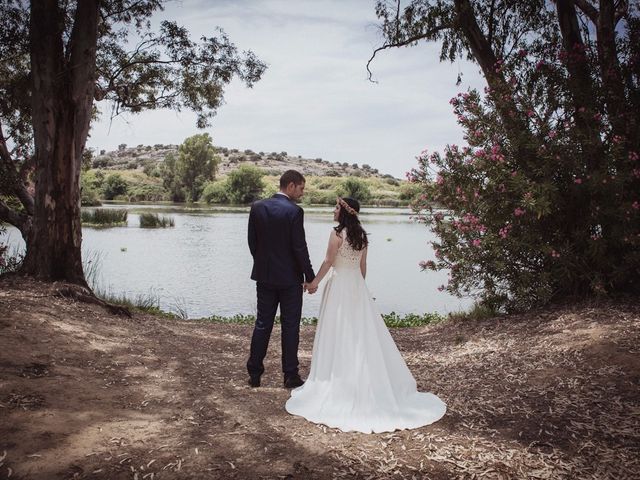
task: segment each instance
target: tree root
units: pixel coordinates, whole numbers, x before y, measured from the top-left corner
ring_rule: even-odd
[[[64,284],[66,285],[59,287],[54,287],[54,295],[66,298],[72,298],[78,301],[86,303],[95,304],[101,306],[113,314],[125,316],[131,318],[132,314],[128,307],[114,304],[105,301],[97,297],[90,289],[77,285]]]

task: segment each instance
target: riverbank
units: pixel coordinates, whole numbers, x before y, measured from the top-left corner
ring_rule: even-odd
[[[414,430],[375,435],[343,433],[290,416],[282,409],[289,392],[280,386],[278,327],[274,333],[261,389],[248,388],[244,366],[251,326],[170,319],[139,312],[131,319],[112,316],[99,307],[56,296],[51,285],[17,279],[0,280],[0,476],[22,479],[85,478],[347,478],[548,478],[573,479],[632,478],[640,469],[638,411],[640,304],[577,305],[514,316],[462,322],[452,320],[417,328],[392,329],[393,335],[421,390],[433,391],[448,403],[448,414],[437,424]],[[303,377],[308,373],[314,327],[305,325],[302,329],[300,354]]]

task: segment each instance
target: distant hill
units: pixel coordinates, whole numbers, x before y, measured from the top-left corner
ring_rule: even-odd
[[[243,151],[224,147],[215,147],[221,160],[218,167],[218,175],[225,175],[242,164],[254,165],[264,170],[269,175],[279,175],[289,169],[296,169],[305,175],[330,176],[340,177],[345,176],[389,178],[395,178],[391,175],[383,174],[366,164],[362,165],[327,161],[320,158],[313,159],[290,155],[286,152],[255,152],[249,149]],[[122,143],[117,150],[93,152],[92,163],[93,168],[121,170],[126,169],[137,169],[160,164],[170,152],[178,156],[178,145],[169,145],[157,144],[153,146],[140,145],[131,148]]]

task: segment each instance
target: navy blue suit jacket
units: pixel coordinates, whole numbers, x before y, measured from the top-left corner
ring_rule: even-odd
[[[310,260],[304,232],[303,222],[304,210],[285,196],[280,194],[276,194],[270,198],[254,202],[250,210],[248,230],[248,243],[254,262],[251,279],[271,285],[285,287],[312,281],[315,276]]]

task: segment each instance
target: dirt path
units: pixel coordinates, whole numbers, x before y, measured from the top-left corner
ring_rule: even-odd
[[[640,305],[578,306],[501,319],[391,330],[421,389],[435,392],[448,403],[449,411],[441,422],[415,430],[373,435],[339,432],[289,415],[282,409],[289,392],[281,387],[279,333],[275,330],[261,389],[248,388],[244,367],[251,327],[168,320],[141,313],[130,319],[110,316],[101,308],[55,297],[47,284],[3,279],[0,288],[0,478],[36,479],[89,478],[94,479],[271,478],[514,478],[619,479],[640,477],[640,358]],[[302,376],[308,372],[314,327],[303,327],[301,346]]]

